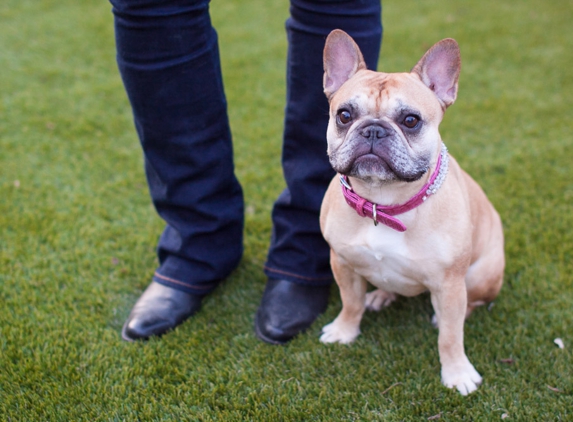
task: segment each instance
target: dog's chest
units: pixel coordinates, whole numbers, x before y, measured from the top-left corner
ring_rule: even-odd
[[[431,266],[425,253],[421,253],[424,249],[410,243],[404,233],[400,233],[386,227],[372,225],[361,228],[341,242],[336,253],[357,273],[366,279],[375,286],[383,290],[400,294],[406,296],[413,296],[419,294],[427,289],[428,270],[432,273]]]

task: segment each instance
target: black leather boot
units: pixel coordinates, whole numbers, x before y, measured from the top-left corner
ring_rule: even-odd
[[[159,336],[174,328],[199,310],[203,296],[195,295],[180,291],[163,285],[153,281],[143,293],[134,306],[122,330],[122,338],[127,341],[146,340],[152,336]]]
[[[271,344],[284,344],[301,332],[307,329],[326,308],[329,296],[330,286],[308,286],[296,284],[288,281],[269,278],[267,282],[260,306],[256,314],[255,325],[256,335],[262,340]]]

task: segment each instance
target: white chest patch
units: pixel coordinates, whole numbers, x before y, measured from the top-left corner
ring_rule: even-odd
[[[427,272],[428,266],[427,259],[414,248],[409,247],[405,240],[405,234],[382,226],[367,226],[348,237],[342,242],[335,242],[337,255],[358,273],[376,287],[386,291],[406,296],[414,296],[427,290]]]

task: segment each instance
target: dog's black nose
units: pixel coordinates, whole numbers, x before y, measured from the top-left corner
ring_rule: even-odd
[[[376,125],[372,125],[366,127],[361,130],[360,134],[365,138],[371,140],[381,139],[387,136],[388,136],[388,131],[384,128],[382,126]]]

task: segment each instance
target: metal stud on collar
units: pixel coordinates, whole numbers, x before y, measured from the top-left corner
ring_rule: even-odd
[[[346,180],[345,176],[341,175],[340,176],[340,181],[341,185],[342,185],[348,189],[348,190],[353,191],[352,188]]]
[[[372,218],[374,222],[374,226],[376,226],[378,225],[377,216],[376,204],[374,202],[372,205]]]

